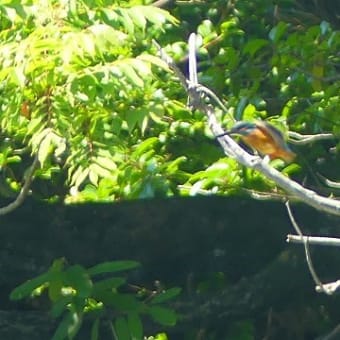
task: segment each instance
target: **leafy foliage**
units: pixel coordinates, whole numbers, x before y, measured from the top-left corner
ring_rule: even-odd
[[[167,154],[156,156],[155,151],[163,146],[158,137],[164,122],[166,99],[162,90],[157,88],[156,67],[166,67],[158,58],[148,53],[151,49],[151,39],[157,36],[167,22],[175,24],[176,20],[165,11],[157,8],[140,5],[125,9],[116,5],[102,7],[94,2],[71,2],[62,6],[37,1],[34,5],[28,2],[24,5],[8,4],[1,8],[9,27],[3,27],[1,35],[0,61],[5,66],[0,75],[3,95],[1,103],[2,111],[0,122],[3,134],[12,140],[3,155],[3,166],[21,160],[15,145],[26,145],[34,152],[38,152],[41,168],[38,175],[50,181],[67,170],[66,184],[70,189],[70,194],[66,200],[72,202],[87,200],[104,200],[125,197],[138,197],[169,192],[168,169],[173,172],[177,160],[166,162]],[[15,182],[15,176],[9,177],[5,180]]]
[[[248,174],[245,179],[242,169],[231,160],[222,159],[222,153],[209,138],[204,116],[197,112],[192,114],[187,111],[183,91],[168,72],[166,65],[156,57],[156,51],[152,44],[153,37],[177,60],[184,60],[186,55],[183,41],[178,41],[178,36],[184,37],[185,30],[196,31],[202,36],[201,57],[201,80],[228,101],[228,112],[218,114],[225,127],[232,125],[231,115],[237,119],[267,119],[285,131],[292,129],[300,132],[315,133],[326,131],[338,132],[336,108],[339,103],[337,76],[339,34],[325,20],[309,26],[294,23],[292,16],[284,17],[286,6],[276,8],[279,14],[272,19],[273,4],[268,0],[249,3],[238,3],[223,10],[223,3],[189,5],[174,8],[174,14],[182,19],[182,27],[176,26],[178,21],[166,11],[137,1],[113,4],[91,1],[57,3],[40,1],[18,3],[14,1],[1,5],[0,59],[3,66],[0,75],[2,97],[0,123],[2,138],[0,159],[2,168],[1,190],[5,196],[13,196],[19,188],[29,153],[38,152],[41,167],[36,174],[40,181],[34,193],[43,197],[61,199],[66,202],[99,201],[205,193],[231,193],[248,186],[260,190],[273,190],[273,184],[255,173]],[[316,147],[306,162],[313,162],[317,159],[334,157]],[[294,175],[300,167],[286,169],[287,174]]]
[[[120,292],[127,285],[125,276],[106,277],[102,274],[115,274],[136,268],[139,264],[134,261],[116,261],[102,263],[87,269],[79,265],[66,266],[63,258],[54,261],[48,271],[35,278],[24,283],[13,290],[10,296],[12,300],[18,300],[29,297],[36,298],[47,292],[51,305],[50,313],[55,318],[62,318],[52,338],[58,340],[74,338],[81,327],[85,317],[90,317],[92,321],[91,339],[99,339],[99,332],[100,322],[109,319],[112,329],[113,335],[119,339],[142,339],[144,334],[141,315],[148,315],[156,322],[165,326],[172,326],[176,324],[177,316],[173,310],[160,305],[180,294],[180,288],[172,288],[168,290],[150,291],[141,287],[135,287],[136,291],[128,292]]]

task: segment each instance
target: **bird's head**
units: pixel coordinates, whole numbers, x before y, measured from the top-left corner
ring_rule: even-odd
[[[243,136],[247,136],[252,133],[257,129],[257,125],[255,123],[243,121],[239,121],[241,122],[237,122],[228,132],[228,134],[234,134]]]

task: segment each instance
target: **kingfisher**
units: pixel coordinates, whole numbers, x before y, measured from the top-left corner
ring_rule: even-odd
[[[231,129],[218,136],[219,137],[226,135],[239,135],[242,141],[251,148],[259,152],[263,156],[268,155],[271,160],[276,159],[281,159],[288,163],[292,162],[297,155],[291,150],[287,144],[281,131],[268,122],[262,121],[249,122],[245,121],[239,121]]]

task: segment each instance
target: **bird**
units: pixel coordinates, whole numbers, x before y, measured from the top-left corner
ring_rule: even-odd
[[[263,156],[269,155],[270,160],[281,159],[287,163],[291,163],[295,159],[296,155],[288,146],[281,131],[268,122],[259,120],[254,122],[242,121],[237,122],[231,129],[217,136],[218,137],[226,135],[239,135],[242,141],[251,148]]]

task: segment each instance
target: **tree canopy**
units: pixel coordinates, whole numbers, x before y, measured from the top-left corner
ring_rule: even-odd
[[[234,119],[241,120],[267,119],[286,133],[290,130],[307,134],[330,132],[337,134],[338,79],[337,75],[339,36],[331,24],[312,13],[297,10],[298,4],[292,1],[275,4],[270,1],[194,3],[186,2],[170,6],[170,12],[139,1],[106,3],[93,1],[69,2],[8,2],[1,6],[1,109],[1,154],[2,178],[1,189],[4,196],[13,197],[21,185],[32,154],[38,154],[39,166],[35,173],[36,181],[32,193],[38,197],[63,200],[67,202],[100,201],[205,193],[225,194],[250,188],[262,191],[276,190],[273,184],[254,172],[245,171],[233,160],[225,158],[213,140],[202,113],[189,111],[186,106],[186,95],[165,65],[157,56],[153,38],[185,69],[187,33],[197,30],[203,39],[199,51],[200,82],[216,92],[227,104],[227,112],[220,111],[219,117],[225,127],[231,127]],[[333,165],[337,164],[336,148],[328,149],[324,142],[306,146],[296,146],[296,151],[305,159],[283,169],[288,175],[307,177],[313,186],[318,185],[307,171],[315,166],[324,176],[336,177]],[[329,146],[336,146],[334,139]]]

